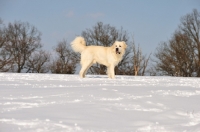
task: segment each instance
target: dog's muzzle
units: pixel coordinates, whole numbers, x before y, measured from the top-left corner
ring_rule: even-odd
[[[116,54],[120,54],[119,49],[120,48],[116,48]]]

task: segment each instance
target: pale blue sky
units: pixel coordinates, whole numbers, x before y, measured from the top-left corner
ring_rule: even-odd
[[[171,37],[173,33],[178,27],[180,23],[180,18],[185,15],[192,12],[195,7],[200,12],[200,0],[120,0],[59,0],[0,0],[0,17],[5,24],[16,21],[28,22],[32,25],[36,27],[42,34],[42,42],[44,46],[44,49],[51,51],[52,47],[56,45],[58,41],[65,39],[69,42],[73,40],[75,36],[80,35],[82,31],[88,28],[92,28],[96,23],[100,21],[105,24],[109,24],[119,29],[122,27],[131,35],[134,35],[135,43],[140,45],[144,53],[154,52],[159,43],[163,41],[167,41]]]

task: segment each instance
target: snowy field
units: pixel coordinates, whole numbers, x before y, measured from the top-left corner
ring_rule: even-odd
[[[113,80],[107,78],[107,76],[97,76],[87,75],[87,78],[81,79],[76,75],[33,74],[22,74],[0,73],[0,132],[80,132],[163,132],[200,132],[200,79],[198,78],[155,77],[150,77],[118,76]]]

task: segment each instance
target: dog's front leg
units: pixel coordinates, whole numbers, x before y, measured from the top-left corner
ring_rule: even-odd
[[[110,73],[109,77],[113,79],[115,78],[114,67],[112,64],[109,68]]]
[[[110,69],[110,67],[107,67],[107,74],[109,78],[111,78]]]

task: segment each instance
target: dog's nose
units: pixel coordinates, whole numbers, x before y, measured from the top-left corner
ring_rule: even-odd
[[[116,52],[117,51],[120,49],[116,48]]]

